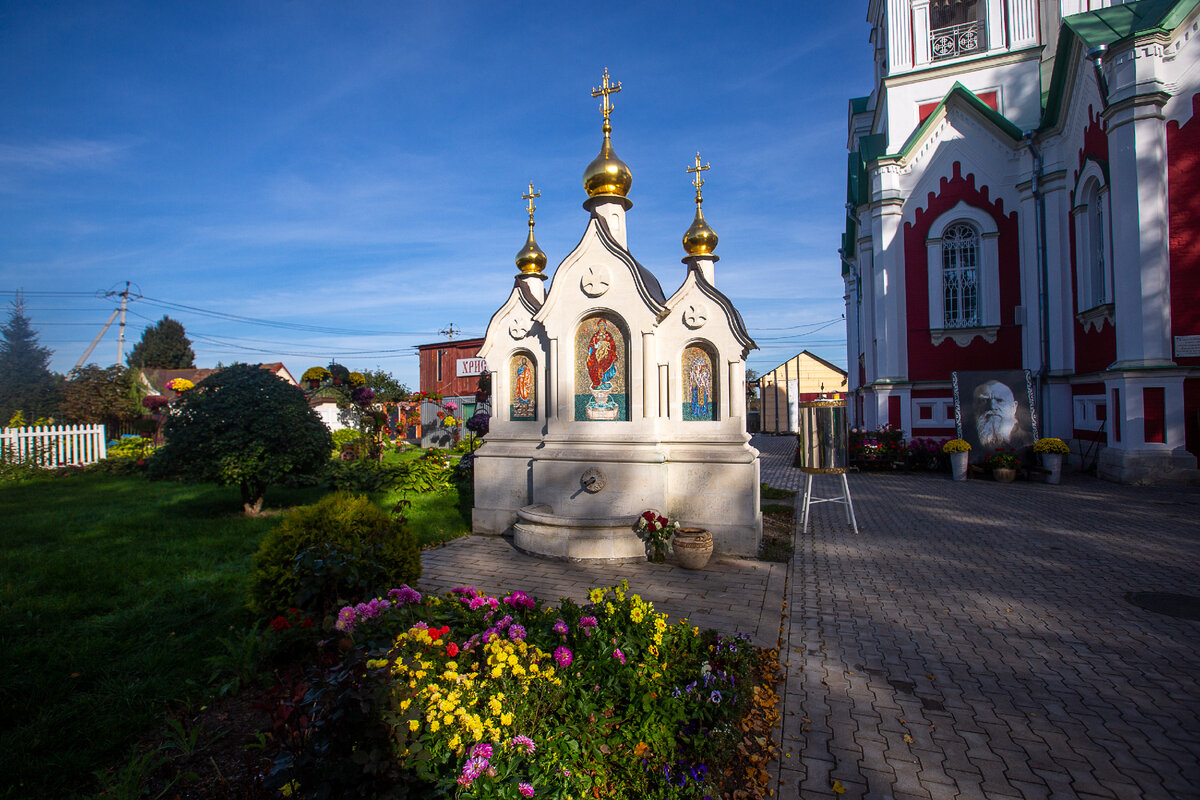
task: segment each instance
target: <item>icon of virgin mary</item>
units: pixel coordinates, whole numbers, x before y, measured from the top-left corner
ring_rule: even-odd
[[[600,319],[589,341],[586,365],[592,388],[599,388],[605,384],[609,384],[616,373],[616,364],[618,356],[615,341],[604,319]]]

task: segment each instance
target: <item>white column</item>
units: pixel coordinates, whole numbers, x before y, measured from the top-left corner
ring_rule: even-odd
[[[1015,50],[1038,45],[1038,12],[1036,0],[1009,0],[1009,48]]]
[[[1004,0],[987,0],[986,9],[986,31],[988,52],[1003,52],[1007,46],[1004,33]]]
[[[929,64],[931,60],[930,43],[930,31],[929,0],[912,0],[912,17],[914,64],[918,68]]]
[[[658,413],[658,389],[657,366],[655,339],[653,332],[644,332],[642,336],[642,388],[643,418],[654,418]]]
[[[905,377],[904,329],[906,318],[903,273],[903,244],[900,228],[903,207],[901,199],[881,203],[873,213],[874,240],[879,243],[879,255],[874,264],[874,283],[878,377],[902,381]]]
[[[1117,339],[1117,368],[1172,365],[1167,205],[1166,140],[1161,99],[1136,96],[1108,112],[1109,132],[1114,290]]]
[[[564,419],[564,414],[561,405],[561,395],[562,391],[560,387],[565,373],[573,378],[574,370],[565,370],[560,362],[559,353],[559,342],[558,338],[551,338],[550,343],[550,357],[547,367],[550,371],[548,383],[551,394],[547,410],[548,418]]]
[[[893,74],[910,69],[912,65],[912,37],[911,0],[888,0],[887,24],[888,28],[888,73]]]
[[[728,417],[735,417],[746,418],[745,364],[740,360],[729,362],[727,372],[729,377],[728,382],[729,387],[727,403],[722,403],[728,407]]]
[[[669,365],[661,364],[658,367],[658,399],[659,417],[664,419],[670,416],[669,411]]]

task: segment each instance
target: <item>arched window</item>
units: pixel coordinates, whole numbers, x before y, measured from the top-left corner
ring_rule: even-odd
[[[1098,182],[1094,181],[1089,184],[1086,201],[1087,205],[1088,248],[1086,253],[1090,282],[1090,308],[1108,302],[1106,265],[1108,261],[1105,245],[1106,230],[1103,199]]]
[[[1102,165],[1090,158],[1076,181],[1074,208],[1072,212],[1075,228],[1075,267],[1077,312],[1084,317],[1082,321],[1086,328],[1101,323],[1102,318],[1110,318],[1113,299],[1113,262],[1111,250],[1111,225],[1108,187]]]
[[[972,224],[957,221],[944,230],[941,241],[942,271],[943,322],[945,328],[974,327],[980,325],[979,300],[980,234]]]
[[[718,392],[719,380],[715,366],[716,360],[711,349],[703,344],[695,343],[684,348],[681,361],[682,393],[682,420],[687,421],[712,421],[718,419]]]
[[[1001,316],[1000,299],[999,232],[995,219],[986,210],[960,202],[936,218],[930,226],[926,239],[928,274],[928,310],[931,341],[936,346],[949,337],[961,346],[967,346],[977,335],[992,343],[999,329]]]

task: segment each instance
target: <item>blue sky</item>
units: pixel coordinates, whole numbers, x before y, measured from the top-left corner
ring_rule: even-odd
[[[804,348],[845,367],[844,326],[843,306],[837,249],[844,221],[846,100],[871,90],[865,3],[505,3],[276,0],[220,3],[12,2],[0,7],[0,302],[24,290],[28,313],[58,372],[69,370],[108,317],[116,300],[101,296],[131,281],[142,298],[130,303],[126,352],[164,312],[185,324],[200,365],[281,359],[297,377],[306,367],[335,359],[355,369],[383,368],[417,388],[416,344],[438,341],[447,325],[477,337],[507,295],[527,229],[522,193],[531,179],[539,192],[536,235],[553,269],[577,243],[587,221],[580,175],[600,147],[602,119],[590,92],[606,67],[624,88],[615,98],[613,146],[634,174],[628,225],[630,250],[671,292],[685,277],[680,240],[695,212],[687,167],[697,151],[711,166],[704,188],[706,218],[719,235],[717,286],[734,300],[761,348],[748,363],[762,373]],[[108,365],[118,356],[115,323],[88,360]]]

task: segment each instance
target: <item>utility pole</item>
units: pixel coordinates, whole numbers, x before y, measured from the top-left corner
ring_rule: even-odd
[[[446,336],[448,341],[453,341],[454,335],[461,334],[461,330],[454,327],[453,323],[450,323],[449,328],[440,330],[439,333]]]
[[[121,300],[119,326],[118,343],[118,359],[116,363],[119,367],[124,361],[126,315],[129,293],[130,282],[126,280],[124,291],[120,293]]]

